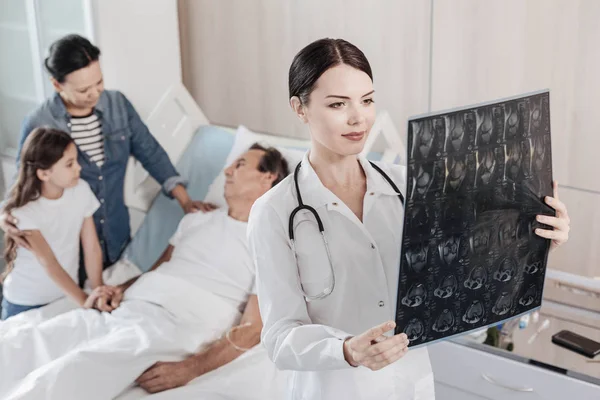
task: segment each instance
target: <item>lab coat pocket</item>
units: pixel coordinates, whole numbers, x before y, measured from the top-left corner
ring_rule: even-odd
[[[326,245],[315,221],[306,215],[299,219],[295,225],[296,250],[299,276],[301,285],[305,295],[309,297],[317,296],[331,289],[334,278]]]

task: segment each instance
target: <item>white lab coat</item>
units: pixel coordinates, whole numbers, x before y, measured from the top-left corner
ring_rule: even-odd
[[[358,157],[367,177],[367,191],[364,199],[362,223],[343,202],[323,185],[309,163],[307,154],[303,159],[298,181],[303,202],[315,208],[323,222],[330,248],[336,281],[333,293],[324,299],[306,302],[299,285],[298,272],[288,236],[288,218],[298,203],[292,174],[256,202],[251,212],[248,229],[250,248],[257,267],[257,291],[263,323],[262,340],[270,357],[280,369],[295,370],[288,387],[288,399],[403,399],[434,399],[433,376],[426,348],[411,349],[400,361],[374,372],[364,367],[352,368],[343,357],[343,340],[395,317],[404,209],[395,191],[365,158]],[[309,294],[317,294],[327,287],[331,275],[326,252],[314,218],[308,212],[300,211],[293,222],[302,283]],[[404,167],[379,164],[401,190],[405,186],[406,172]]]

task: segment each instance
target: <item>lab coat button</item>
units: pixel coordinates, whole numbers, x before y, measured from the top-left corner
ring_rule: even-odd
[[[375,249],[375,246],[372,242],[371,244],[371,248],[374,249]]]
[[[337,206],[339,204],[337,202],[333,202],[332,204],[333,206]]]
[[[380,306],[378,307],[384,307],[385,304],[384,301],[379,301],[378,305]]]
[[[375,193],[374,192],[370,192],[370,194],[372,197]]]

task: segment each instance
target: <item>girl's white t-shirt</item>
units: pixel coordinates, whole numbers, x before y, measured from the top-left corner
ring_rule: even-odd
[[[51,248],[58,262],[74,281],[78,282],[78,276],[80,249],[80,234],[84,219],[93,215],[100,204],[86,181],[80,179],[76,186],[64,190],[63,195],[58,199],[52,200],[42,197],[23,206],[12,210],[11,214],[18,219],[17,227],[21,230],[39,230]],[[64,296],[64,292],[54,282],[32,252],[19,246],[14,263],[14,267],[5,280],[3,286],[4,297],[13,304],[29,306],[46,304]]]

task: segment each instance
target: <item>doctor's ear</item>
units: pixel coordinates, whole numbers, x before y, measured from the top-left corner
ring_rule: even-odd
[[[290,98],[290,105],[293,110],[296,114],[299,119],[304,123],[308,122],[305,111],[305,108],[298,96],[294,96]]]

